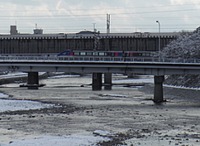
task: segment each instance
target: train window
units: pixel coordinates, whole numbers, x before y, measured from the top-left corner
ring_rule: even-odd
[[[150,53],[146,53],[145,56],[148,57],[150,56]]]
[[[98,56],[98,52],[93,52],[93,56]]]
[[[99,56],[105,56],[104,52],[99,52]]]
[[[86,52],[80,52],[81,57],[82,56],[85,56],[86,54]]]
[[[92,52],[87,52],[87,56],[92,56]]]
[[[76,56],[79,56],[79,52],[74,52],[75,57]]]

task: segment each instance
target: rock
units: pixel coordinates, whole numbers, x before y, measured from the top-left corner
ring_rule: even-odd
[[[107,131],[101,130],[95,130],[93,133],[94,135],[106,137],[111,135],[111,133]]]

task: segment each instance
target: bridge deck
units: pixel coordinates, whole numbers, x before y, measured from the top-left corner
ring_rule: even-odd
[[[150,62],[150,61],[147,62],[139,61],[87,61],[81,60],[77,61],[56,60],[42,60],[38,59],[34,60],[17,60],[13,59],[8,60],[4,59],[5,60],[0,60],[0,71],[14,71],[35,72],[62,72],[83,73],[124,73],[122,74],[133,73],[143,74],[154,75],[161,75],[182,74],[200,74],[200,64],[198,63],[194,63],[198,61],[193,61],[193,63],[176,62],[158,62],[154,61]]]

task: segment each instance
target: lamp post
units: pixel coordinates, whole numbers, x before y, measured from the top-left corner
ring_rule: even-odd
[[[160,60],[160,50],[161,52],[160,48],[161,49],[160,36],[160,22],[158,21],[155,22],[158,23],[159,31],[159,53],[158,51],[159,55],[159,62]]]
[[[96,23],[93,23],[94,34],[95,32],[96,34]]]

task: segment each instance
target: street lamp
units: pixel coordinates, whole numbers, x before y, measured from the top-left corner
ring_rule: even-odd
[[[158,51],[159,55],[159,62],[160,60],[160,50],[161,52],[160,48],[161,50],[160,37],[160,22],[158,21],[155,22],[158,23],[159,31],[159,53]]]
[[[94,34],[95,32],[96,34],[96,23],[93,23]]]

